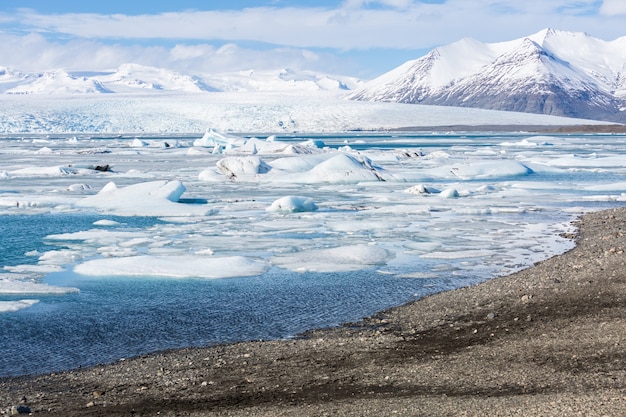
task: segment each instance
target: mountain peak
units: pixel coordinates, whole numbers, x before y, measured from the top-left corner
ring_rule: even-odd
[[[9,89],[5,92],[9,94],[77,94],[110,93],[111,91],[104,87],[99,81],[90,79],[86,77],[76,77],[63,70],[53,70],[32,76],[21,76],[26,82]]]
[[[619,110],[626,107],[626,92],[624,87],[626,76],[626,37],[612,42],[603,41],[585,33],[569,32],[548,28],[534,34],[513,41],[490,44],[485,44],[470,38],[464,38],[449,45],[436,48],[421,58],[406,63],[368,83],[348,97],[356,100],[383,101],[473,107],[498,110],[520,111],[609,121],[626,122],[626,111]]]
[[[0,93],[15,94],[82,94],[105,93],[144,93],[156,94],[168,92],[185,93],[199,93],[225,91],[334,91],[338,94],[360,87],[363,83],[355,77],[332,75],[289,68],[281,68],[273,70],[253,70],[216,74],[187,74],[165,68],[143,65],[135,63],[123,63],[117,69],[104,72],[86,71],[71,73],[61,69],[35,73],[24,73],[0,66]]]

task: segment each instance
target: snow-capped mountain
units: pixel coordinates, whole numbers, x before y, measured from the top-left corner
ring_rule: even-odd
[[[12,88],[21,84],[25,83],[29,75],[9,68],[4,67],[0,67],[0,87],[4,91]]]
[[[108,87],[111,91],[124,92],[140,89],[145,90],[180,91],[189,92],[216,91],[216,89],[208,85],[200,78],[161,68],[146,66],[135,64],[123,64],[114,72],[109,74],[96,76],[95,77],[99,82]]]
[[[61,70],[54,71],[37,74],[25,74],[15,71],[8,71],[12,76],[7,77],[14,86],[4,91],[9,94],[76,94],[99,93],[108,93],[112,91],[105,88],[99,81],[85,77],[78,77]]]
[[[353,77],[322,74],[311,71],[297,71],[287,68],[274,71],[269,70],[261,71],[245,71],[217,74],[206,77],[208,82],[222,91],[317,91],[342,90],[352,90],[363,85],[362,81]]]
[[[626,36],[610,42],[598,39],[583,33],[575,33],[546,29],[531,36],[507,42],[487,44],[470,39],[464,39],[450,45],[435,49],[423,57],[409,62],[367,83],[348,97],[355,100],[430,104],[525,112],[620,122],[626,122]]]
[[[167,69],[127,63],[112,71],[75,73],[58,70],[39,73],[27,73],[7,68],[0,67],[0,93],[15,94],[69,94],[169,92],[196,93],[221,91],[265,92],[329,91],[344,92],[361,86],[363,82],[354,77],[323,74],[310,71],[297,71],[290,69],[256,71],[252,70],[227,73],[191,75]]]

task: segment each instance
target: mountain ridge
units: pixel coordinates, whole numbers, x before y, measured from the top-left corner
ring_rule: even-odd
[[[275,70],[252,70],[223,73],[192,75],[164,68],[147,66],[133,63],[124,63],[114,70],[97,72],[75,72],[59,69],[40,72],[26,72],[10,68],[0,67],[0,94],[97,94],[151,92],[171,91],[192,93],[213,92],[231,92],[238,91],[247,92],[270,91],[336,91],[340,93],[359,87],[363,82],[355,77],[328,74],[304,70],[297,71],[289,68],[283,68]]]
[[[603,41],[585,33],[559,31],[554,29],[545,29],[537,33],[511,41],[495,43],[484,43],[468,38],[437,48],[420,58],[409,61],[371,81],[349,95],[349,99],[361,101],[383,101],[418,104],[425,104],[524,112],[626,123],[626,36],[612,41]]]

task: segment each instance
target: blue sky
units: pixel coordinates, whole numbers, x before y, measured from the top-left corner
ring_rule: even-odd
[[[127,62],[166,67],[182,71],[200,73],[216,73],[236,70],[294,68],[371,78],[390,70],[410,59],[418,58],[434,48],[468,37],[485,42],[507,41],[535,33],[547,27],[563,30],[588,33],[601,39],[612,40],[626,35],[626,0],[296,0],[243,1],[153,0],[148,2],[105,0],[95,2],[74,0],[1,0],[0,5],[0,65],[26,71],[62,68],[69,70],[109,70]]]

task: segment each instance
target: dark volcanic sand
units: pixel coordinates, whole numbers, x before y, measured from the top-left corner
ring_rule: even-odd
[[[626,416],[626,209],[617,209],[584,215],[580,222],[577,248],[516,274],[471,287],[434,295],[413,303],[381,313],[362,322],[331,329],[312,331],[296,340],[240,343],[203,349],[186,349],[144,356],[107,365],[50,375],[0,380],[0,411],[10,415],[12,406],[26,405],[34,415],[69,416],[101,415],[116,416],[323,416],[476,416],[495,415],[518,416]]]

